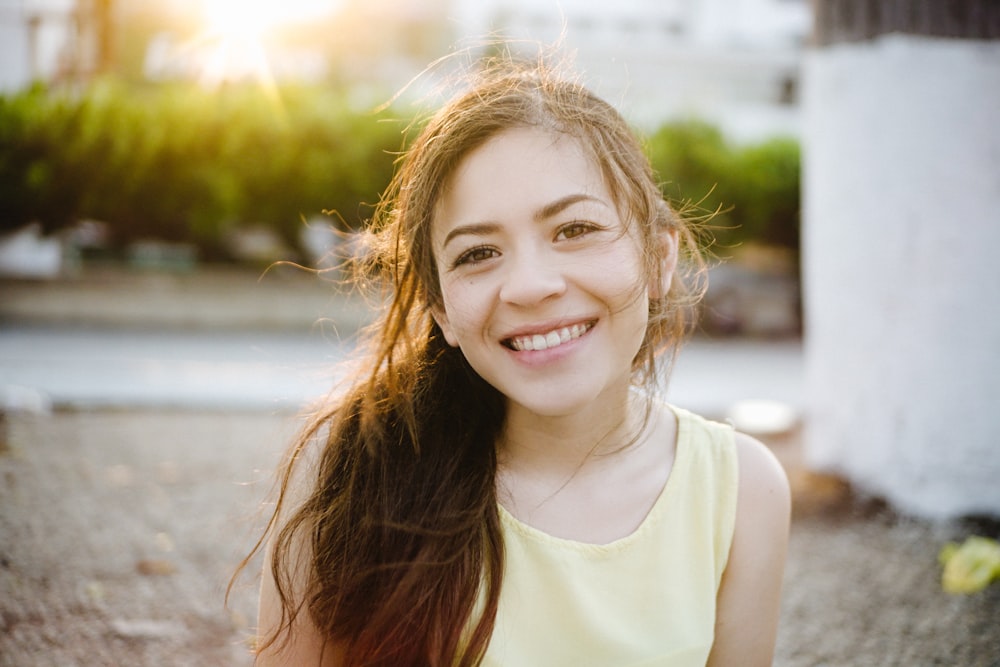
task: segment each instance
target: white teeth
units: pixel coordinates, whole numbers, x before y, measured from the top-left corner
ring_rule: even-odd
[[[589,325],[576,324],[570,327],[565,327],[549,332],[545,335],[539,334],[519,337],[511,339],[511,346],[518,351],[541,351],[555,347],[574,339],[578,338],[589,330]]]

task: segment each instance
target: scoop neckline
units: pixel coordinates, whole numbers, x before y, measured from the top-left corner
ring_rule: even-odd
[[[626,535],[606,543],[593,543],[555,536],[520,520],[498,501],[497,506],[501,521],[521,535],[534,541],[565,549],[590,552],[614,552],[625,548],[639,539],[656,524],[670,496],[674,495],[673,489],[680,483],[676,481],[678,469],[686,466],[688,457],[689,424],[686,412],[670,404],[666,404],[674,416],[677,424],[675,440],[674,460],[666,480],[650,509],[635,530]]]

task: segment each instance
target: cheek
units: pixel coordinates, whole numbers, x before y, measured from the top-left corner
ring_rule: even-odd
[[[445,316],[452,336],[462,339],[482,326],[484,318],[484,308],[480,302],[481,301],[472,285],[457,280],[449,284],[443,284],[441,299]]]
[[[649,282],[648,272],[643,258],[630,243],[619,242],[609,251],[597,253],[582,267],[588,280],[604,287],[610,293],[617,293],[630,298],[636,298],[648,292]]]

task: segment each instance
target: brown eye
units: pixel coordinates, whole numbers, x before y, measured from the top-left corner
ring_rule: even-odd
[[[584,235],[595,229],[596,227],[590,223],[578,222],[574,222],[563,226],[559,229],[556,239],[573,239]]]
[[[488,260],[498,255],[495,249],[488,246],[477,246],[466,251],[459,256],[452,265],[456,267],[466,264],[474,264]]]

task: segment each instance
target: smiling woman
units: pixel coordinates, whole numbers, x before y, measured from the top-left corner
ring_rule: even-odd
[[[270,523],[254,551],[266,550],[261,584],[257,665],[519,667],[523,665],[703,667],[771,665],[789,518],[788,483],[776,460],[759,442],[665,402],[657,393],[658,368],[668,366],[687,329],[701,263],[692,230],[665,202],[638,139],[619,112],[575,82],[544,66],[520,65],[504,55],[479,67],[472,86],[431,116],[402,159],[372,222],[373,259],[359,269],[386,270],[387,307],[372,326],[349,380],[320,407],[288,453]]]

